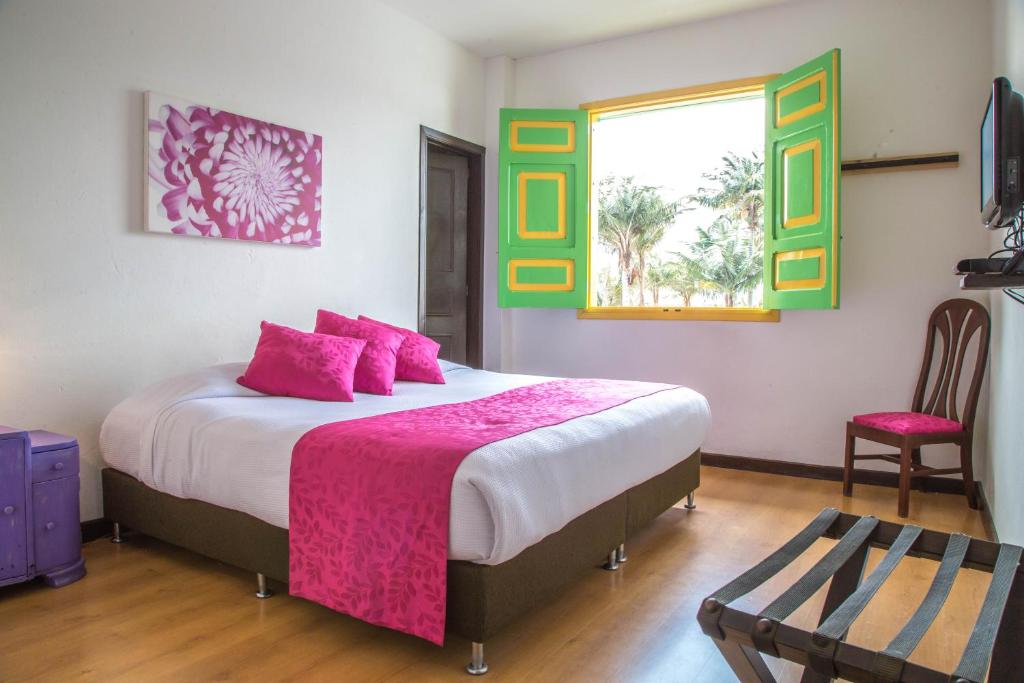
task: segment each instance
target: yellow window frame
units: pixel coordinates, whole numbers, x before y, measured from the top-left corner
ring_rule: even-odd
[[[778,73],[761,76],[653,92],[644,94],[583,103],[579,107],[588,111],[588,135],[591,143],[593,126],[602,114],[626,110],[641,111],[679,103],[695,103],[740,97],[758,92],[763,92],[766,83],[778,77]],[[589,301],[592,293],[591,282],[591,253],[593,212],[589,213],[587,235],[588,242],[587,259],[587,308],[577,310],[578,319],[634,320],[642,319],[655,320],[686,320],[760,322],[779,322],[781,312],[771,309],[733,307],[729,308],[713,307],[660,307],[592,306]],[[588,145],[588,177],[592,171],[592,144]],[[592,181],[588,186],[592,192]],[[592,197],[588,197],[588,203],[592,201]]]

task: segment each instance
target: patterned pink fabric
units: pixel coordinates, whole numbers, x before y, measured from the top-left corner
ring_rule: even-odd
[[[359,320],[379,325],[398,332],[403,335],[404,340],[398,352],[396,371],[396,379],[400,380],[439,384],[445,384],[445,379],[437,360],[440,345],[430,338],[408,329],[395,326],[360,315]]]
[[[454,475],[463,458],[482,446],[529,431],[609,409],[634,399],[674,388],[663,384],[570,378],[524,387],[473,401],[428,407],[324,425],[307,432],[293,448],[290,481],[290,593],[375,624],[415,635],[443,645],[446,610],[446,574],[451,490]]]
[[[342,315],[321,309],[317,314],[315,332],[325,334],[356,338],[366,340],[366,344],[355,370],[354,390],[358,392],[391,396],[396,372],[398,351],[403,341],[403,336],[399,333],[378,325],[346,317]]]
[[[883,412],[855,416],[852,422],[862,425],[898,434],[913,434],[954,433],[963,431],[963,425],[956,421],[928,414],[909,412]]]
[[[352,401],[354,372],[365,344],[365,340],[304,332],[264,321],[261,324],[261,335],[256,347],[253,358],[243,375],[236,380],[243,386],[267,394],[328,401]]]

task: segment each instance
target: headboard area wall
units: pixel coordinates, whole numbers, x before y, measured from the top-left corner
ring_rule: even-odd
[[[392,9],[373,1],[276,3],[272,0],[209,3],[202,0],[81,3],[36,0],[0,3],[0,75],[4,103],[0,110],[0,297],[0,423],[74,434],[82,444],[82,519],[101,517],[97,432],[106,413],[127,394],[169,375],[220,362],[249,358],[263,318],[311,330],[317,307],[363,313],[411,326],[416,323],[419,125],[424,124],[475,142],[483,141],[483,60]],[[323,246],[318,248],[183,237],[143,232],[143,92],[151,90],[323,135]]]

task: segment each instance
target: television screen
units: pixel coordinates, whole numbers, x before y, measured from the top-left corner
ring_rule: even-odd
[[[993,199],[994,167],[994,147],[995,143],[994,134],[993,107],[993,99],[990,97],[981,129],[981,185],[980,208],[984,209],[987,203]]]
[[[1024,97],[1013,91],[1011,83],[1004,77],[994,79],[991,95],[987,105],[980,133],[980,159],[981,163],[980,190],[982,206],[981,217],[983,224],[991,229],[1000,229],[1011,225],[1020,211],[1024,199],[1020,179],[1021,158],[1024,153]]]

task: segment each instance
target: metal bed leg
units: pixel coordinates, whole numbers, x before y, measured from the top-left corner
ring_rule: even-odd
[[[608,571],[615,571],[620,568],[619,555],[619,550],[616,548],[609,552],[607,563],[606,561],[602,568]]]
[[[628,561],[628,557],[626,553],[625,544],[620,544],[617,550],[617,559],[620,564]]]
[[[469,674],[477,676],[488,673],[488,666],[484,660],[483,643],[476,642],[472,642],[472,655],[470,663],[465,666],[466,670]]]
[[[684,507],[689,510],[695,509],[696,507],[694,500],[695,500],[695,494],[692,490],[687,496],[687,501]]]
[[[120,544],[124,542],[121,533],[121,528],[119,522],[113,522],[113,532],[111,542],[115,544]]]
[[[256,573],[257,583],[257,588],[256,597],[260,599],[265,599],[270,598],[274,594],[272,590],[267,587],[267,583],[266,576],[261,573]]]

